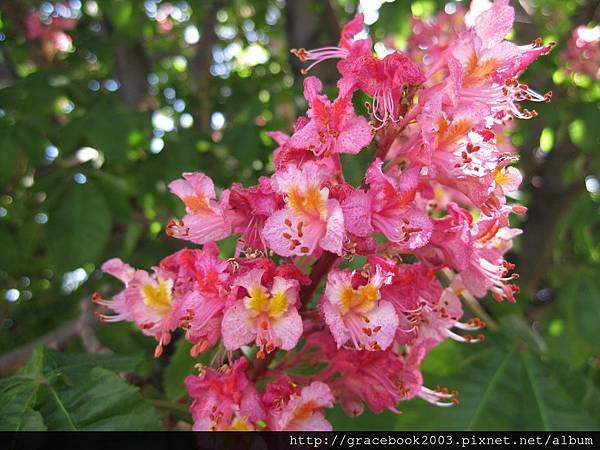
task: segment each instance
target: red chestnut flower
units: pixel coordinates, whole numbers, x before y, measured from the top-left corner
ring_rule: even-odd
[[[117,258],[107,261],[101,269],[124,283],[125,288],[108,300],[95,295],[93,300],[115,314],[101,313],[104,321],[130,321],[158,342],[155,354],[158,358],[174,333],[192,343],[192,357],[214,348],[213,362],[186,378],[195,430],[332,430],[323,412],[337,403],[350,416],[359,416],[366,406],[377,414],[385,410],[400,412],[402,402],[416,397],[441,407],[458,405],[458,392],[445,388],[429,389],[419,367],[430,351],[448,338],[468,345],[484,341],[485,322],[464,309],[463,302],[517,300],[515,266],[504,258],[520,230],[510,227],[511,213],[523,214],[526,208],[513,202],[523,177],[513,165],[519,156],[506,137],[509,120],[534,118],[526,103],[550,100],[551,94],[539,94],[520,79],[524,70],[553,47],[538,40],[522,47],[504,39],[514,22],[514,11],[507,0],[496,0],[427,21],[416,20],[406,53],[393,50],[382,58],[375,56],[360,14],[344,27],[339,44],[314,50],[297,49],[292,52],[311,67],[325,59],[338,58],[338,95],[331,101],[323,92],[323,83],[315,77],[306,77],[303,88],[309,109],[288,130],[269,133],[279,146],[273,153],[274,173],[252,186],[217,187],[204,172],[187,172],[168,186],[186,207],[184,216],[167,224],[167,235],[196,245],[165,257],[150,273],[130,267]],[[597,56],[590,30],[578,30],[564,57],[567,69],[595,76],[589,69]],[[372,151],[374,155],[356,186],[346,182],[341,160]],[[358,91],[370,97],[366,117],[356,111],[351,100]],[[217,242],[233,236],[237,243],[229,259],[221,254]]]

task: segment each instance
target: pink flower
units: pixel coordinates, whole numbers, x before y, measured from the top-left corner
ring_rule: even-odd
[[[422,385],[422,377],[417,368],[408,368],[403,358],[391,350],[376,352],[361,352],[343,349],[337,352],[329,365],[342,375],[335,378],[329,383],[335,395],[346,414],[352,417],[362,415],[365,402],[373,412],[380,413],[387,409],[396,413],[400,413],[396,408],[398,402],[412,398],[419,393]]]
[[[323,87],[321,82],[315,77],[307,77],[304,82],[304,94],[310,106],[308,112],[309,122],[293,134],[289,143],[292,147],[308,149],[317,156],[344,153],[355,154],[368,145],[372,139],[371,127],[365,118],[355,114],[349,93],[341,90],[337,99],[332,103],[323,95],[319,95]]]
[[[237,183],[232,186],[229,198],[229,206],[233,215],[232,220],[234,232],[241,234],[240,242],[244,247],[238,248],[238,252],[249,249],[265,250],[267,245],[262,236],[262,230],[267,219],[284,205],[283,201],[280,195],[274,191],[271,184],[271,180],[265,177],[260,177],[258,185],[246,188]]]
[[[467,268],[460,272],[460,280],[469,291],[476,297],[484,297],[489,290],[495,300],[501,301],[505,298],[514,303],[515,299],[515,294],[519,292],[518,286],[510,282],[516,279],[518,275],[509,273],[515,268],[514,264],[505,261],[503,254],[512,247],[512,239],[521,233],[521,230],[504,227],[500,228],[497,218],[484,218],[477,221],[472,231],[474,241],[472,254]]]
[[[576,28],[573,31],[566,50],[562,53],[561,58],[565,65],[567,73],[582,73],[596,79],[600,79],[600,26],[590,27],[581,25]]]
[[[163,259],[151,275],[114,259],[106,262],[102,269],[123,281],[126,288],[111,300],[93,299],[117,313],[104,321],[130,320],[158,340],[157,357],[175,329],[182,328],[195,356],[220,342],[210,367],[186,379],[195,430],[332,430],[323,413],[337,401],[349,416],[360,415],[366,405],[377,414],[386,410],[398,413],[398,403],[417,397],[440,407],[458,403],[456,390],[426,388],[420,368],[428,352],[448,338],[463,343],[482,342],[484,323],[476,316],[463,321],[462,298],[470,302],[490,294],[494,299],[515,302],[514,266],[504,259],[520,230],[510,228],[510,213],[524,214],[525,208],[506,199],[518,189],[523,176],[510,164],[518,159],[513,147],[503,139],[511,117],[530,118],[536,113],[520,107],[521,101],[547,101],[551,95],[540,95],[515,79],[533,60],[551,50],[537,39],[531,46],[517,46],[504,40],[515,18],[507,0],[474,0],[468,12],[443,13],[436,22],[415,21],[407,55],[393,50],[380,59],[372,54],[370,37],[363,38],[363,15],[359,15],[344,27],[338,47],[292,51],[311,66],[325,59],[338,58],[338,97],[330,102],[319,79],[308,77],[303,84],[309,111],[295,122],[291,136],[278,131],[269,134],[280,146],[273,152],[274,174],[247,188],[236,182],[218,196],[212,180],[202,173],[185,173],[169,187],[185,203],[185,217],[169,224],[166,233],[204,246],[200,249],[183,249]],[[343,171],[341,153],[355,155],[375,139],[375,157],[362,178]],[[351,99],[357,89],[374,99],[367,106],[371,121],[356,114]],[[215,242],[235,234],[239,236],[233,257],[224,261]],[[573,44],[587,55],[592,49],[580,34]],[[244,356],[251,345],[257,354],[251,364]],[[344,180],[350,174],[354,184]]]
[[[182,250],[162,261],[161,266],[177,274],[175,289],[180,291],[183,301],[178,304],[178,310],[177,314],[180,318],[181,324],[186,330],[186,339],[195,345],[191,348],[191,353],[194,357],[216,343],[220,336],[223,313],[227,296],[229,291],[230,267],[229,263],[219,258],[219,250],[213,242],[205,245],[203,250]]]
[[[348,85],[359,89],[371,96],[373,100],[370,110],[371,115],[378,125],[378,129],[390,123],[396,123],[405,115],[400,108],[400,103],[405,94],[407,89],[416,87],[424,82],[425,78],[419,67],[406,55],[400,52],[396,51],[380,59],[370,54],[344,60],[339,63],[338,67],[343,77],[340,83],[344,85]]]
[[[228,201],[229,191],[224,191],[221,196],[221,200],[218,204],[215,200],[216,196],[214,184],[210,178],[201,172],[189,173],[183,173],[183,179],[175,180],[169,184],[170,190],[182,200],[186,207],[186,215],[180,220],[171,221],[167,226],[167,235],[190,241],[198,244],[202,244],[212,241],[218,241],[230,235],[232,230],[230,221],[226,210]]]
[[[408,51],[412,59],[432,68],[434,73],[444,61],[445,55],[456,39],[458,33],[466,29],[464,21],[465,15],[465,11],[463,7],[460,3],[453,3],[456,10],[452,13],[447,13],[443,11],[433,18],[428,20],[420,18],[411,17],[411,26],[412,32],[407,41]]]
[[[26,35],[27,39],[31,40],[38,39],[49,42],[56,51],[67,52],[72,48],[72,40],[70,36],[61,30],[70,30],[75,28],[77,24],[77,20],[60,17],[51,17],[47,24],[41,21],[41,17],[39,11],[31,11],[25,19]]]
[[[520,118],[530,118],[535,116],[535,112],[520,107],[518,102],[523,101],[545,102],[550,100],[551,93],[542,95],[534,91],[524,84],[517,81],[516,77],[539,56],[549,53],[553,45],[541,46],[541,40],[525,46],[518,46],[503,39],[514,23],[514,9],[508,5],[508,0],[496,0],[492,7],[476,16],[473,27],[461,34],[452,49],[452,55],[448,60],[450,78],[454,84],[454,96],[460,101],[464,99],[469,102],[478,102],[489,107],[490,114],[494,119],[502,120],[511,115]]]
[[[281,256],[304,255],[309,255],[319,248],[339,255],[341,255],[344,238],[344,225],[342,209],[337,201],[329,198],[329,189],[323,185],[327,179],[327,175],[324,169],[312,162],[308,162],[300,168],[294,165],[290,165],[273,176],[273,186],[275,190],[284,196],[286,206],[273,214],[267,219],[263,231],[263,236],[270,248]]]
[[[299,285],[296,280],[276,276],[263,281],[264,269],[252,269],[236,278],[234,285],[244,289],[245,294],[241,300],[233,301],[227,308],[224,314],[222,325],[223,343],[228,350],[235,350],[254,341],[261,348],[258,355],[259,359],[277,348],[290,350],[296,345],[302,333],[302,321],[297,309]]]
[[[398,318],[391,303],[381,299],[380,288],[389,282],[389,275],[379,266],[375,266],[373,275],[366,277],[356,272],[336,270],[330,272],[328,278],[321,306],[325,320],[339,348],[349,343],[356,349],[374,351],[384,350],[391,345],[398,325]]]
[[[445,289],[439,299],[433,304],[423,304],[421,309],[413,314],[415,326],[417,327],[417,338],[411,342],[411,345],[421,346],[428,351],[441,342],[448,338],[461,342],[473,342],[477,340],[470,337],[464,337],[452,331],[452,328],[457,327],[464,330],[479,330],[479,325],[469,325],[463,324],[459,321],[463,313],[461,301],[451,289]]]
[[[331,408],[334,402],[334,398],[328,386],[324,383],[316,381],[304,387],[297,386],[286,376],[282,376],[275,382],[268,384],[263,394],[262,399],[268,411],[267,423],[270,430],[275,431],[332,431],[332,426],[325,418],[322,411],[323,408]]]
[[[305,71],[309,70],[318,63],[327,59],[338,58],[342,59],[337,66],[342,78],[338,84],[341,92],[350,92],[357,88],[362,90],[373,98],[373,103],[371,107],[371,115],[378,125],[377,130],[389,123],[396,123],[401,119],[400,101],[404,95],[404,91],[407,87],[421,85],[425,79],[418,66],[406,55],[397,51],[379,59],[372,54],[371,49],[372,42],[370,38],[357,39],[357,35],[362,31],[364,18],[363,14],[359,14],[350,22],[343,29],[339,47],[326,47],[309,51],[303,49],[291,51],[302,61],[315,61]]]
[[[449,214],[443,218],[436,220],[429,245],[418,252],[419,256],[433,265],[450,267],[465,275],[461,277],[465,287],[475,296],[483,297],[489,290],[497,301],[505,298],[514,303],[514,293],[518,292],[518,287],[510,283],[517,275],[507,275],[515,266],[504,260],[503,255],[509,248],[508,242],[521,231],[501,227],[505,220],[502,216],[487,217],[483,216],[474,224],[471,214],[453,203],[447,205]],[[502,233],[498,234],[501,229]]]
[[[432,269],[421,263],[406,264],[398,266],[391,262],[387,262],[387,267],[394,273],[390,283],[381,289],[381,297],[393,305],[399,320],[395,339],[397,343],[405,344],[413,342],[419,333],[419,325],[423,322],[421,314],[424,308],[429,305],[436,305],[444,289],[436,276],[436,269]],[[370,264],[385,264],[380,257],[373,257],[368,260]]]
[[[430,179],[442,184],[451,195],[454,191],[463,195],[454,195],[455,200],[463,201],[465,196],[475,206],[487,213],[499,208],[503,202],[502,198],[505,194],[516,190],[522,179],[517,169],[506,167],[517,159],[514,155],[501,149],[496,142],[496,134],[488,128],[475,130],[476,124],[486,113],[479,105],[450,109],[444,107],[441,94],[434,94],[426,99],[426,105],[417,119],[422,128],[422,151],[417,155],[410,155],[417,163],[427,165]]]
[[[418,397],[438,406],[451,406],[458,403],[456,391],[448,392],[447,388],[433,390],[423,386],[423,379],[419,367],[427,352],[422,346],[412,346],[407,348],[406,354],[402,356],[390,349],[382,352],[359,352],[351,350],[339,350],[329,363],[328,373],[339,373],[341,376],[333,376],[329,384],[345,413],[353,418],[363,413],[365,403],[374,413],[380,413],[387,409],[396,413],[401,413],[397,408],[398,402]]]
[[[266,414],[253,384],[248,379],[245,373],[249,362],[243,357],[234,362],[231,367],[225,366],[218,371],[209,368],[203,369],[199,376],[189,376],[184,380],[189,393],[193,400],[191,407],[192,416],[194,421],[193,431],[246,431],[255,429],[257,421],[266,419]]]
[[[302,62],[313,61],[306,69],[303,69],[303,73],[307,73],[312,67],[321,62],[330,59],[344,59],[350,57],[355,57],[371,53],[372,42],[369,37],[358,39],[357,36],[364,30],[364,16],[361,12],[352,20],[346,24],[342,30],[339,45],[337,46],[324,47],[312,50],[300,49],[292,49],[292,53],[298,57]]]
[[[273,151],[273,162],[277,171],[285,169],[288,165],[292,164],[300,167],[310,160],[322,166],[329,166],[333,170],[337,169],[337,164],[333,162],[331,157],[316,156],[314,153],[309,151],[305,148],[296,148],[291,145],[291,137],[282,132],[277,131],[267,133],[279,146]],[[294,127],[294,133],[298,132],[309,123],[308,117],[302,116],[296,120]]]
[[[116,313],[112,316],[100,315],[101,319],[106,322],[130,321],[135,322],[144,334],[155,337],[158,342],[155,353],[156,358],[161,355],[163,346],[168,344],[171,339],[171,332],[179,325],[178,308],[181,299],[173,295],[174,274],[154,267],[154,276],[149,275],[146,271],[135,269],[116,258],[104,262],[102,266],[102,271],[115,277],[125,284],[125,289],[110,300],[105,300],[95,293],[92,299],[97,303],[110,309]]]
[[[359,190],[345,198],[342,206],[349,231],[358,236],[366,236],[373,230],[382,233],[391,241],[406,250],[413,250],[426,244],[431,233],[432,225],[427,215],[413,203],[419,180],[419,168],[410,168],[401,173],[392,170],[386,174],[382,172],[382,163],[379,159],[371,164],[366,173],[365,182],[368,186],[366,193]]]

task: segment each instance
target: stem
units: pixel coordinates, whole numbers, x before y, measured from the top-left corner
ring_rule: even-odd
[[[300,295],[301,301],[303,305],[303,309],[306,309],[311,300],[316,289],[322,279],[331,268],[339,256],[332,253],[325,251],[313,266],[309,277],[311,281],[310,285],[301,287]]]
[[[337,259],[339,257],[332,253],[325,251],[313,266],[309,277],[311,281],[310,285],[305,286],[301,289],[300,296],[304,311],[306,311],[308,305],[317,287],[325,275],[330,269]],[[276,352],[271,352],[261,359],[254,359],[253,364],[249,371],[249,378],[254,381],[256,381],[264,376],[275,356]]]
[[[264,376],[275,356],[276,352],[274,351],[265,356],[265,357],[261,359],[257,358],[254,359],[253,364],[249,371],[249,376],[250,380],[255,381],[259,379]]]
[[[498,331],[499,327],[498,323],[489,315],[481,305],[477,299],[467,290],[463,290],[460,295],[464,299],[466,304],[472,312],[482,319],[486,324],[489,329],[493,331]],[[441,273],[445,276],[449,283],[453,280],[454,275],[450,269],[446,268],[442,269]]]
[[[168,400],[156,399],[151,398],[146,400],[153,406],[159,410],[169,412],[175,416],[179,419],[191,423],[193,422],[187,405],[182,404],[173,402]]]
[[[483,320],[488,328],[493,331],[499,331],[499,326],[495,320],[488,314],[478,301],[471,293],[467,291],[462,291],[461,295],[465,301],[470,310]]]
[[[406,113],[402,120],[394,127],[388,127],[384,128],[385,132],[378,143],[375,156],[379,158],[384,162],[390,149],[396,139],[410,123],[410,122],[416,118],[421,111],[422,108],[420,104],[416,104]]]

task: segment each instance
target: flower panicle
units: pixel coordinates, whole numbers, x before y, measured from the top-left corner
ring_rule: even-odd
[[[415,20],[407,51],[391,50],[382,59],[374,55],[360,14],[343,28],[339,44],[314,50],[295,49],[291,52],[310,69],[322,61],[335,58],[340,76],[335,99],[323,94],[323,83],[313,75],[305,78],[303,88],[308,107],[289,135],[278,130],[269,134],[279,144],[273,155],[274,173],[248,188],[238,183],[220,190],[206,173],[188,171],[168,186],[185,206],[184,216],[170,220],[165,233],[192,245],[162,259],[150,272],[133,268],[119,259],[108,260],[101,269],[123,283],[123,290],[110,298],[94,294],[101,321],[133,321],[145,335],[155,338],[157,358],[179,328],[190,343],[192,356],[215,349],[212,362],[186,378],[195,430],[332,430],[322,411],[338,403],[349,416],[357,416],[365,409],[399,412],[401,402],[417,397],[440,408],[459,404],[458,392],[444,387],[426,388],[420,365],[429,352],[447,339],[467,344],[484,343],[486,323],[463,310],[463,298],[517,301],[516,267],[504,258],[520,230],[510,227],[510,213],[524,214],[526,207],[511,202],[523,178],[513,164],[519,157],[506,135],[511,119],[532,119],[537,114],[528,103],[551,101],[551,93],[540,94],[520,79],[524,69],[553,48],[539,40],[523,47],[505,40],[515,15],[506,0],[495,0],[487,10],[458,8],[454,15],[443,13],[434,21]],[[358,186],[345,181],[340,155],[355,156],[370,146],[375,155]],[[215,243],[234,235],[239,239],[233,255],[224,259]],[[365,117],[356,111],[351,98],[359,91],[371,98]],[[578,37],[576,48],[587,45]]]

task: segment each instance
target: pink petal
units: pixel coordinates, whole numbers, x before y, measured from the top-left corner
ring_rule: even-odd
[[[222,333],[223,343],[226,349],[232,351],[237,349],[244,345],[250,344],[256,337],[256,323],[250,316],[242,301],[238,301],[231,306],[227,308],[224,314],[222,324]]]
[[[293,134],[289,141],[289,145],[292,147],[313,151],[316,155],[321,153],[327,149],[320,148],[324,146],[319,140],[319,134],[320,128],[315,119],[313,119],[305,126]]]
[[[286,428],[286,431],[332,431],[332,425],[325,418],[322,412],[316,411],[310,415],[306,418],[302,420],[295,420],[292,428]]]
[[[338,255],[342,254],[344,238],[345,237],[344,220],[343,212],[337,200],[330,199],[328,202],[328,214],[327,227],[325,235],[319,242],[321,248],[325,250],[329,251]]]
[[[351,339],[350,333],[343,321],[339,308],[331,302],[335,302],[335,297],[327,296],[328,301],[322,301],[321,306],[325,321],[337,345],[338,350],[342,346]]]
[[[501,42],[511,29],[515,18],[514,9],[507,5],[508,1],[496,1],[492,7],[479,15],[475,20],[474,28],[477,34],[482,40],[486,46],[491,47],[495,44]]]
[[[283,145],[288,141],[289,137],[288,135],[280,131],[273,131],[267,133],[269,137],[270,137],[279,145]]]
[[[240,286],[245,288],[249,290],[250,289],[256,286],[262,286],[262,277],[265,271],[264,269],[254,268],[243,274],[238,276],[235,280],[233,284],[235,286]]]
[[[301,394],[301,398],[303,403],[309,402],[313,402],[318,407],[322,408],[326,407],[328,408],[333,407],[334,402],[334,398],[328,385],[322,382],[314,381],[309,385],[303,388]]]
[[[272,178],[272,186],[275,191],[282,194],[287,194],[292,189],[297,189],[301,192],[305,192],[310,185],[320,185],[326,178],[328,174],[321,166],[311,161],[304,163],[301,169],[294,165],[287,165],[284,170],[276,172]]]
[[[359,13],[350,21],[343,27],[341,35],[340,44],[341,47],[346,48],[350,47],[353,44],[355,36],[363,31],[364,27],[364,17],[363,13]]]
[[[290,350],[295,347],[303,332],[303,327],[302,320],[298,312],[294,307],[290,305],[287,313],[277,320],[270,320],[275,341],[280,340],[280,344],[279,347],[284,350]]]
[[[399,196],[399,202],[403,204],[410,202],[414,199],[417,188],[419,183],[420,175],[420,168],[416,167],[412,167],[403,171],[400,176],[398,184],[396,188]]]
[[[414,207],[401,209],[387,210],[373,214],[373,224],[375,228],[386,236],[389,240],[398,244],[405,249],[412,250],[424,246],[428,242],[432,232],[433,226],[428,216],[422,211]]]
[[[344,222],[347,230],[351,233],[357,236],[362,237],[368,236],[373,230],[371,225],[370,198],[368,194],[361,190],[356,190],[344,199],[341,206],[344,214]]]
[[[333,153],[339,153],[356,154],[365,147],[369,145],[373,137],[371,126],[363,116],[356,116],[352,110],[345,118],[346,122],[344,127],[341,131],[335,143],[335,148]]]
[[[102,265],[101,270],[104,272],[109,274],[118,279],[127,285],[132,279],[135,273],[135,269],[118,258],[114,258],[107,261]]]
[[[212,200],[216,195],[213,181],[206,174],[199,172],[190,173],[188,172],[183,174],[183,179],[179,179],[174,181],[169,184],[169,190],[183,200],[187,197],[198,195]]]
[[[522,177],[523,179],[521,172],[517,168],[513,167],[507,167],[505,177],[506,175],[506,179],[501,185],[503,192],[507,194],[513,192],[517,191],[522,182]]]
[[[228,237],[231,233],[231,226],[223,215],[212,211],[204,214],[187,214],[180,220],[184,225],[180,228],[172,228],[172,236],[199,244],[204,244],[213,241],[217,241]]]
[[[304,225],[302,238],[297,233],[299,219],[286,208],[276,212],[268,218],[262,231],[263,237],[271,249],[281,256],[288,256],[297,255],[299,256],[312,254],[318,244],[320,239],[324,236],[326,228],[324,223],[320,221],[314,221]],[[299,245],[291,245],[294,239],[301,243]],[[286,238],[289,234],[292,238]]]
[[[318,78],[313,76],[310,76],[304,79],[304,96],[309,103],[309,104],[318,99],[323,88],[323,86],[321,82]]]
[[[379,346],[383,350],[387,349],[392,343],[398,326],[399,320],[394,307],[389,301],[380,301],[378,306],[367,314],[370,321],[368,326],[372,329],[379,326],[380,328],[378,332],[372,334],[372,336],[362,335],[359,337],[359,341],[364,344],[366,348],[371,348],[371,344],[374,340]]]

